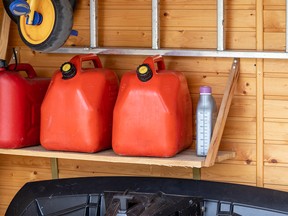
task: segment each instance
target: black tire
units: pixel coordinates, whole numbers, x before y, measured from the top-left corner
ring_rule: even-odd
[[[71,32],[73,23],[73,11],[69,0],[50,0],[53,6],[55,13],[55,21],[53,25],[53,28],[47,39],[40,43],[33,43],[29,42],[27,37],[26,39],[24,34],[28,37],[25,31],[30,31],[25,29],[26,25],[20,19],[18,22],[18,30],[21,38],[24,43],[29,47],[34,50],[42,52],[46,52],[53,51],[57,49],[63,45],[69,36]],[[31,27],[35,28],[40,28],[44,21],[39,25],[33,26]],[[49,17],[45,17],[45,12],[43,15],[43,19],[49,19]],[[25,27],[20,27],[22,22],[22,25]],[[32,39],[32,35],[30,33],[31,37]]]
[[[76,4],[77,0],[69,0],[70,3],[72,7],[73,11],[74,11]]]
[[[19,17],[18,16],[14,16],[10,11],[9,8],[10,4],[15,0],[2,0],[3,2],[3,3],[5,10],[13,22],[14,21],[15,23],[19,23],[18,22]],[[78,0],[69,0],[70,3],[74,11],[76,5],[76,1]]]

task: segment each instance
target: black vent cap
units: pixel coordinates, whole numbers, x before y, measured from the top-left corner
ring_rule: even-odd
[[[139,65],[136,71],[138,79],[143,82],[146,82],[152,78],[153,74],[153,73],[149,65],[147,64],[142,64],[140,65]]]
[[[69,62],[65,62],[65,63],[61,65],[60,69],[62,73],[62,79],[69,79],[75,76],[77,71],[76,70],[75,66],[73,66],[75,65]]]

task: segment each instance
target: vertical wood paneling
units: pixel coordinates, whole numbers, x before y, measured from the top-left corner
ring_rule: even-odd
[[[262,188],[264,183],[263,179],[264,175],[263,170],[263,153],[264,155],[263,142],[264,138],[263,137],[263,87],[264,89],[263,82],[263,60],[261,59],[257,59],[257,97],[256,96],[257,104],[257,124],[256,131],[257,129],[256,140],[256,150],[257,154],[256,173],[256,185]],[[261,0],[257,0],[256,2],[257,14],[256,24],[257,28],[256,41],[257,50],[261,51],[264,47],[263,40],[263,1]]]
[[[87,161],[64,160],[62,158],[59,162],[60,178],[66,178],[76,176],[78,177],[83,176],[143,176],[166,177],[173,177],[177,176],[179,178],[192,178],[193,176],[192,169],[188,168],[177,168],[161,166],[154,166],[123,164],[108,163],[94,162],[88,162],[90,166],[87,166]]]
[[[265,184],[264,187],[267,188],[276,190],[280,190],[286,192],[288,192],[288,186],[284,185],[280,185],[276,184],[277,185],[273,184]]]
[[[280,166],[265,166],[264,173],[265,171],[265,180],[264,178],[265,184],[275,185],[286,186],[287,186],[287,176],[284,174],[288,172],[288,167]]]
[[[288,130],[287,103],[288,99],[287,94],[287,87],[288,79],[287,75],[288,69],[288,60],[267,60],[264,61],[264,102],[263,106],[264,110],[264,143],[265,141],[264,150],[264,159],[265,163],[264,170],[264,186],[268,188],[272,188],[287,191],[288,184],[287,177],[287,145],[288,147],[287,138],[288,140],[287,131]],[[276,1],[267,0],[263,2],[265,6],[264,11],[264,19],[265,49],[274,50],[286,50],[285,43],[286,45],[285,36],[285,27],[286,23],[285,16],[286,5],[284,0]]]
[[[285,50],[285,26],[286,20],[285,9],[285,2],[284,0],[274,1],[267,0],[263,2],[264,6],[264,48],[268,50]]]
[[[208,168],[202,168],[201,177],[202,180],[210,180],[215,181],[232,182],[238,183],[255,184],[256,182],[256,167],[252,165],[244,165],[224,164],[217,164],[212,167]]]
[[[1,195],[0,204],[0,214],[4,208],[6,209],[10,202],[17,192],[26,182],[43,180],[51,178],[50,165],[49,159],[33,157],[23,157],[17,156],[1,155],[0,166],[0,174],[1,178],[0,183],[0,197]]]

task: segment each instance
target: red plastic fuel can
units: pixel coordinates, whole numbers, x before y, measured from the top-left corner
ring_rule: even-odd
[[[136,71],[129,72],[124,74],[121,80],[119,92],[116,104],[114,109],[112,146],[115,153],[122,155],[135,156],[145,156],[168,157],[173,156],[182,150],[190,146],[192,142],[192,104],[186,79],[183,73],[165,69],[164,59],[160,56],[156,56],[146,58],[143,64],[138,67]],[[157,63],[158,70],[156,70],[155,63]]]
[[[49,84],[50,80],[49,78],[38,78],[33,68],[30,64],[17,64],[17,67],[13,64],[6,67],[6,63],[4,60],[0,60],[0,148],[20,148],[22,147],[36,145],[40,143],[39,136],[40,138],[40,110],[41,104]],[[29,77],[25,78],[17,72],[25,71]]]
[[[60,70],[56,71],[52,78],[51,82],[41,108],[41,130],[40,137],[41,145],[50,150],[57,150],[83,152],[96,152],[104,149],[111,148],[112,126],[113,110],[118,93],[119,83],[118,79],[115,73],[108,69],[104,69],[98,56],[93,54],[86,55],[78,55],[62,65]],[[83,68],[81,63],[93,61],[93,68]]]

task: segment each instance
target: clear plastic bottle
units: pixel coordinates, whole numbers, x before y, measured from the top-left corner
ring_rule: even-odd
[[[211,87],[207,86],[201,86],[200,89],[200,95],[199,100],[197,105],[196,118],[196,152],[197,156],[206,156],[208,152],[210,144],[211,138],[217,115],[217,109],[215,101],[211,93],[212,93]]]

